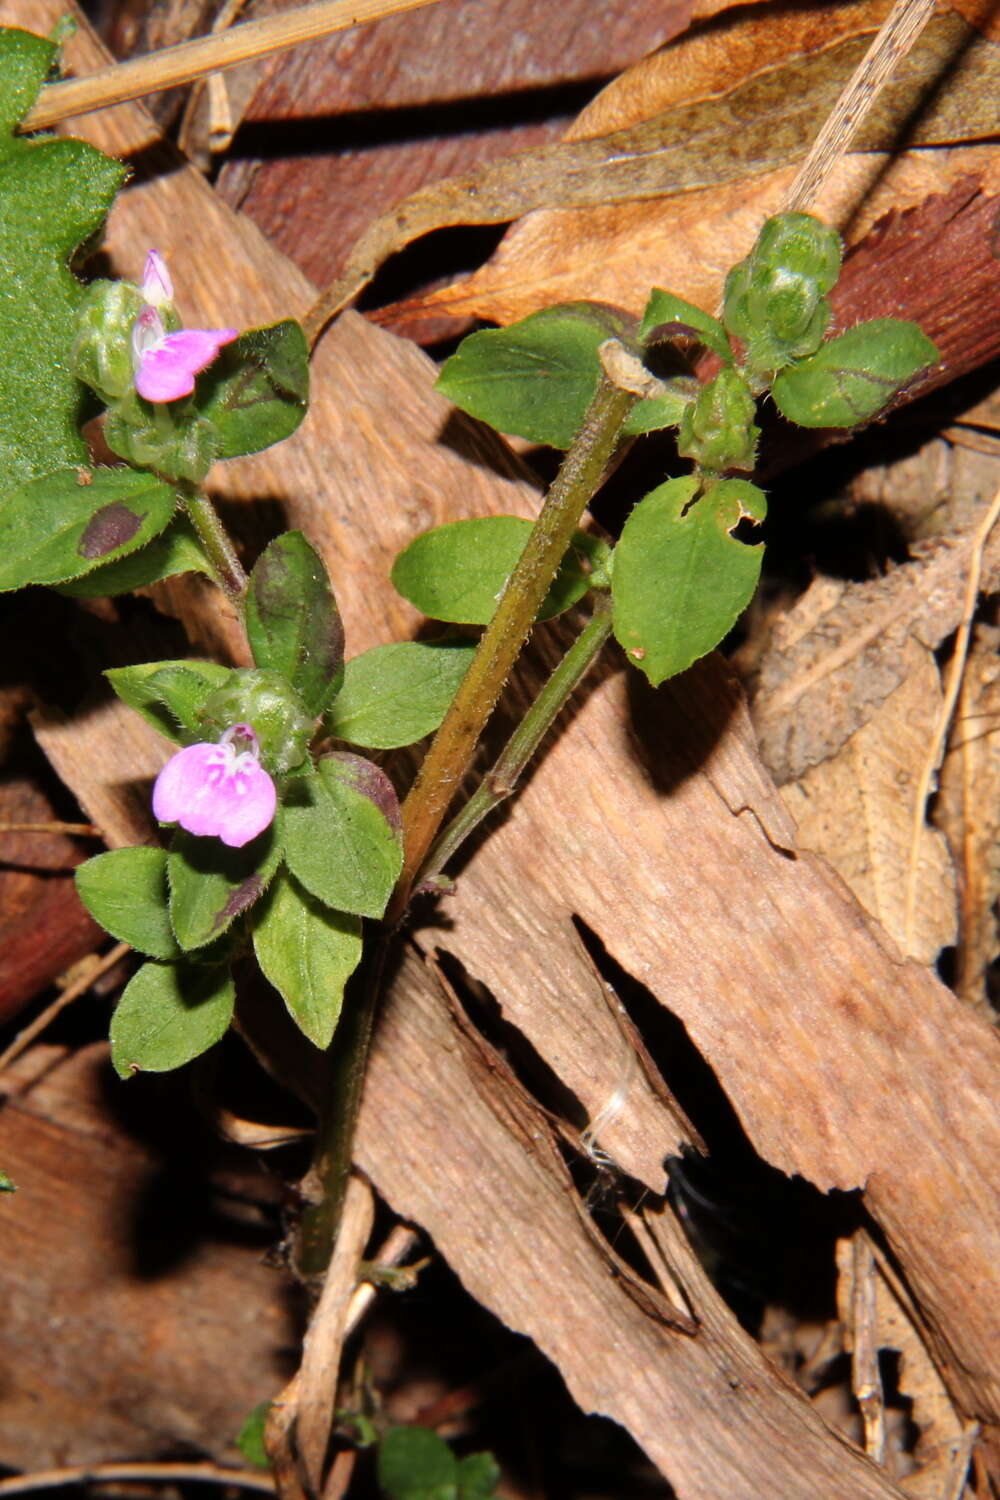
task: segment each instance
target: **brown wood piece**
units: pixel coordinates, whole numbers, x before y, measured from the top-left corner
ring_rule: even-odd
[[[720,1079],[758,1152],[775,1165],[826,1186],[861,1186],[921,1306],[951,1388],[966,1412],[993,1421],[998,1415],[1000,1216],[1000,1043],[930,973],[904,962],[821,862],[793,852],[793,833],[760,762],[737,686],[713,659],[652,696],[619,673],[587,698],[542,760],[506,822],[487,837],[441,915],[451,928],[436,938],[483,981],[560,1076],[576,1076],[591,1115],[620,1080],[620,1035],[573,1058],[574,1037],[586,1029],[568,927],[575,911],[604,939],[613,955],[678,1015]],[[409,1201],[475,1294],[554,1353],[583,1404],[613,1412],[691,1496],[710,1485],[756,1497],[777,1487],[747,1482],[746,1453],[769,1454],[781,1475],[800,1441],[736,1418],[719,1345],[703,1367],[667,1359],[663,1338],[633,1344],[625,1371],[605,1346],[609,1273],[602,1267],[601,1294],[575,1261],[566,1267],[532,1200],[549,1189],[500,1173],[501,1196],[487,1191],[494,1134],[476,1139],[464,1080],[448,1064],[458,1045],[448,1026],[422,1031],[417,998],[380,1040],[374,1119],[363,1127],[360,1162],[398,1207]],[[492,439],[478,440],[430,389],[433,370],[417,351],[348,317],[323,342],[314,365],[315,405],[301,435],[275,452],[228,467],[216,483],[221,494],[279,505],[288,524],[303,526],[328,559],[343,606],[351,653],[411,630],[416,618],[387,588],[390,557],[420,528],[466,514],[529,508],[534,498],[515,461]],[[108,251],[117,269],[136,275],[148,244],[174,257],[175,281],[204,265],[203,279],[180,291],[188,314],[255,323],[305,306],[311,289],[247,222],[229,215],[199,178],[178,169],[123,194],[109,225]],[[676,1138],[676,1125],[637,1091],[604,1146],[650,1173]],[[86,124],[88,137],[134,151],[151,137],[141,111],[125,109]],[[802,1494],[885,1494],[885,1482],[836,1447],[841,1481],[813,1483]],[[75,788],[85,807],[87,786],[113,797],[96,754],[74,763]],[[548,1287],[559,1288],[567,1337],[556,1347],[545,1342],[554,1303]],[[34,24],[63,8],[19,2]],[[89,44],[85,28],[73,45],[79,58]],[[751,1388],[774,1379],[756,1369]],[[561,1266],[550,1283],[538,1269]]]

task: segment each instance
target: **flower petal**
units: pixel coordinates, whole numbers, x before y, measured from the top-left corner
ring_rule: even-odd
[[[171,304],[174,296],[172,281],[164,259],[155,249],[151,249],[147,255],[141,287],[141,292],[146,303],[158,307]]]
[[[219,837],[229,847],[241,847],[269,827],[275,815],[277,799],[273,780],[251,753],[236,753],[229,744],[198,743],[187,747],[173,756],[157,777],[153,792],[153,813],[160,822],[178,822],[183,829],[195,835]]]
[[[141,353],[135,380],[136,388],[141,397],[153,402],[169,402],[191,394],[194,388],[194,376],[214,361],[220,348],[238,338],[238,329],[215,330],[186,329],[166,335],[156,346]]]

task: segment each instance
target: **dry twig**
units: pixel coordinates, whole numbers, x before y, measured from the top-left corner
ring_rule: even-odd
[[[0,1057],[0,1072],[19,1056],[56,1017],[64,1009],[87,992],[99,977],[110,970],[132,950],[127,943],[119,943],[107,953],[94,961],[78,979],[73,982],[25,1028],[16,1036]]]
[[[143,97],[311,40],[392,15],[433,4],[437,0],[314,0],[291,10],[246,23],[120,64],[92,75],[47,86],[22,123],[22,130],[39,130],[67,118]]]
[[[14,1476],[0,1481],[0,1498],[18,1496],[41,1490],[98,1483],[136,1484],[164,1483],[172,1485],[192,1481],[213,1483],[271,1494],[275,1491],[274,1481],[269,1474],[258,1471],[230,1469],[207,1462],[152,1462],[110,1463],[70,1466]]]
[[[914,805],[909,859],[906,874],[906,895],[904,929],[904,950],[909,953],[912,940],[915,915],[917,876],[921,831],[925,821],[927,803],[958,699],[968,652],[973,619],[976,607],[982,570],[983,551],[989,536],[1000,515],[1000,489],[993,499],[974,539],[962,615],[950,664],[940,716],[918,782]]]

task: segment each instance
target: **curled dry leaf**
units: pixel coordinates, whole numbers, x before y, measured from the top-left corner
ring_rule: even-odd
[[[506,323],[557,301],[589,296],[640,312],[650,285],[664,285],[707,308],[715,306],[725,268],[746,253],[763,218],[778,208],[795,171],[790,167],[806,150],[888,9],[882,0],[859,0],[831,11],[731,15],[649,57],[622,75],[580,116],[562,146],[518,158],[518,196],[509,194],[510,215],[538,207],[512,229],[491,260],[471,278],[388,310],[383,315],[469,314]],[[890,207],[916,204],[933,191],[942,191],[980,159],[956,152],[944,163],[934,153],[909,151],[890,168],[876,153],[892,145],[906,121],[908,145],[976,140],[994,132],[995,113],[984,78],[1000,74],[1000,50],[952,11],[936,16],[865,123],[856,150],[836,168],[816,207],[821,216],[849,227],[849,242],[860,238]],[[457,216],[471,183],[452,178],[401,204],[401,233],[409,239],[433,207]],[[387,219],[376,224],[353,258],[356,273],[381,236],[394,232]],[[498,177],[487,188],[487,221],[499,221]],[[480,221],[471,198],[465,205],[471,222]],[[936,85],[947,70],[947,86]]]
[[[826,759],[783,788],[784,800],[797,824],[800,845],[824,856],[846,881],[858,899],[905,951],[905,882],[900,878],[909,861],[915,797],[921,769],[943,700],[938,672],[931,650],[913,638],[903,642],[899,660],[903,678],[833,757]],[[925,826],[920,847],[915,917],[909,955],[924,963],[933,963],[941,949],[955,939],[955,880],[947,845],[942,833]]]
[[[906,645],[911,636],[932,651],[960,623],[962,595],[971,555],[972,534],[920,544],[913,559],[875,580],[851,583],[818,578],[776,627],[762,665],[753,703],[753,716],[764,760],[779,785],[799,779],[808,769],[834,756],[907,677]],[[993,592],[1000,581],[1000,542],[992,537],[984,552],[983,592]]]

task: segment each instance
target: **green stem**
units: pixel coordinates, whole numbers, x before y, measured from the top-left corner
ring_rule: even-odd
[[[437,831],[469,767],[477,742],[536,618],[549,587],[587,505],[597,487],[617,443],[622,424],[636,397],[615,385],[606,376],[601,379],[578,435],[567,454],[470,666],[431,745],[403,807],[404,865],[386,920],[390,924],[401,919]]]
[[[355,982],[349,987],[329,1057],[330,1069],[323,1116],[320,1120],[310,1176],[315,1197],[304,1210],[299,1225],[295,1254],[296,1271],[307,1282],[313,1282],[326,1272],[338,1230],[353,1157],[353,1145],[376,1012],[390,936],[382,933],[366,952]]]
[[[226,530],[210,500],[186,485],[178,485],[184,507],[212,566],[219,585],[230,600],[241,612],[248,584],[247,576]]]
[[[612,627],[612,610],[610,593],[597,593],[593,616],[563,656],[516,729],[490,772],[439,836],[428,856],[418,880],[424,881],[440,873],[447,862],[483,819],[514,792],[521,776],[557,717],[599,654],[610,635]]]

